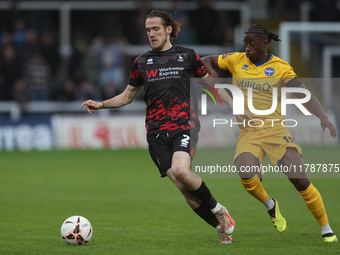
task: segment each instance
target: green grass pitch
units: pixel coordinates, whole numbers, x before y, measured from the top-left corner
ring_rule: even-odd
[[[146,150],[84,150],[82,151],[16,152],[0,152],[0,254],[155,254],[340,254],[340,243],[323,244],[317,223],[299,195],[287,179],[281,178],[264,179],[263,184],[270,195],[279,201],[282,214],[286,217],[288,224],[286,232],[282,234],[277,232],[272,225],[264,207],[247,193],[237,178],[206,178],[205,181],[218,201],[227,206],[237,224],[232,245],[222,245],[218,243],[218,237],[214,230],[194,214],[186,204],[180,193],[169,180],[160,178],[158,172]],[[80,215],[90,219],[94,229],[93,238],[87,246],[67,246],[60,237],[60,228],[63,221],[71,215]],[[340,178],[324,179],[312,179],[313,184],[318,188],[323,198],[331,225],[335,233],[340,237],[339,197],[340,191]],[[339,163],[340,147],[304,147],[304,161],[316,163]],[[233,149],[224,149],[226,161],[232,162]]]

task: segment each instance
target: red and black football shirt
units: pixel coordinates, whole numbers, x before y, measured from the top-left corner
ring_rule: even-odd
[[[196,100],[190,97],[190,78],[195,77],[199,78],[204,76],[207,72],[198,55],[191,49],[179,46],[174,46],[166,51],[159,52],[151,50],[136,58],[131,71],[128,84],[132,86],[144,86],[145,93],[144,98],[146,105],[146,128],[149,133],[157,133],[168,132],[172,130],[182,130],[195,129],[199,130],[199,124],[194,105]]]

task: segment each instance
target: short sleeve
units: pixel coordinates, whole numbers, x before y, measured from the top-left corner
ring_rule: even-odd
[[[218,64],[219,68],[223,70],[227,70],[231,71],[231,62],[230,64],[231,55],[235,53],[227,53],[219,55],[218,60]]]
[[[133,65],[132,69],[131,69],[129,78],[128,83],[129,85],[137,87],[143,85],[143,80],[141,75],[139,71],[138,64],[138,57],[137,57],[134,62]]]
[[[206,75],[207,73],[207,71],[202,62],[199,56],[194,52],[194,55],[192,69],[193,76],[197,78],[200,78]]]
[[[286,69],[283,76],[284,80],[284,82],[285,86],[290,87],[297,87],[301,86],[302,83],[297,79],[297,77],[296,73],[295,73],[293,68],[287,63],[286,62],[282,69]]]

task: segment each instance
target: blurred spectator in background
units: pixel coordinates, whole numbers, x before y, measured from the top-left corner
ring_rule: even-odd
[[[43,57],[50,67],[51,71],[51,76],[56,76],[58,71],[61,58],[59,53],[58,46],[55,42],[53,37],[51,33],[44,33],[41,38],[41,45],[40,50]]]
[[[77,39],[73,51],[69,60],[68,71],[69,77],[77,84],[79,84],[85,79],[92,83],[98,83],[99,79],[98,76],[99,76],[98,72],[99,66],[98,61],[99,63],[98,57],[101,46],[102,47],[103,43],[100,37],[96,37],[91,46],[83,40]]]
[[[27,34],[26,24],[24,20],[20,18],[16,20],[15,19],[13,26],[12,38],[13,43],[16,47],[24,44],[26,40],[26,32]]]
[[[201,4],[199,8],[193,12],[193,24],[195,25],[195,29],[199,45],[200,44],[206,45],[211,44],[221,44],[220,35],[220,31],[217,29],[220,25],[219,14],[216,10],[212,8],[212,0],[201,0]]]
[[[39,45],[36,31],[32,29],[28,30],[27,29],[26,35],[25,42],[21,45],[17,47],[18,51],[18,55],[20,59],[21,62],[25,64],[25,63],[31,59],[35,53],[39,51]]]
[[[108,82],[104,88],[102,88],[102,92],[103,98],[110,98],[121,93],[123,91],[121,87],[117,86],[116,83],[112,82]]]
[[[194,44],[198,42],[197,41],[195,30],[190,22],[191,18],[188,12],[184,11],[181,10],[180,5],[181,1],[179,0],[173,0],[172,3],[172,9],[168,11],[175,19],[177,21],[181,23],[181,27],[180,35],[174,42],[175,44],[182,45]]]
[[[0,47],[2,50],[5,46],[9,45],[12,45],[12,35],[8,32],[4,32],[1,34]]]
[[[145,18],[150,11],[151,10],[149,2],[149,0],[137,0],[137,2],[138,6],[136,10],[132,11],[130,15],[128,15],[127,20],[127,22],[129,29],[127,29],[127,38],[130,44],[149,44],[149,42],[145,32]]]
[[[12,96],[13,100],[19,103],[21,108],[21,110],[25,111],[27,104],[29,101],[29,95],[27,87],[27,84],[21,79],[15,80],[12,92]]]
[[[0,16],[0,27],[1,31],[6,31],[12,33],[13,31],[13,25],[16,19],[17,21],[21,16],[21,15],[17,7],[17,0],[11,0],[9,8],[1,15]]]
[[[0,36],[0,100],[10,100],[11,98],[11,94],[12,84],[8,83],[8,81],[5,81],[6,77],[6,75],[8,75],[7,67],[3,65],[5,65],[4,54],[6,47],[10,46],[14,47],[12,45],[12,38],[11,34],[5,31]]]
[[[10,100],[14,99],[12,97],[13,85],[16,80],[21,78],[21,66],[22,64],[19,59],[17,55],[16,49],[10,44],[8,44],[2,48],[1,55],[1,68],[3,87],[2,95],[1,96],[2,100]]]
[[[83,67],[83,62],[88,52],[88,46],[86,42],[78,39],[75,43],[72,53],[69,59],[68,68],[68,76],[77,84],[79,84],[85,77],[85,73]]]
[[[50,85],[51,99],[55,99],[54,95],[58,93],[59,89],[59,80],[58,76],[60,61],[61,61],[61,57],[59,53],[57,44],[54,41],[54,39],[51,33],[44,33],[41,38],[41,42],[40,51],[44,60],[46,61],[50,68]]]
[[[99,88],[97,86],[85,79],[77,86],[75,93],[75,99],[79,101],[88,100],[86,99],[90,98],[94,100],[98,100],[101,101],[102,99],[101,93]]]
[[[76,99],[75,94],[76,85],[75,84],[71,79],[69,79],[64,82],[63,83],[59,92],[56,98],[59,101],[67,102],[69,101],[73,101]]]
[[[114,83],[119,89],[123,88],[124,76],[123,62],[122,49],[118,40],[112,37],[107,37],[103,45],[99,51],[99,68],[100,80],[100,84],[104,89],[108,83]]]
[[[23,74],[23,78],[28,87],[28,90],[31,100],[42,101],[49,99],[50,79],[50,69],[48,65],[44,60],[40,52],[35,52],[30,60],[24,65]]]
[[[86,77],[90,82],[95,83],[99,83],[100,78],[99,69],[99,53],[104,44],[104,41],[102,36],[97,36],[92,40],[90,44],[83,62],[83,67],[86,73]]]

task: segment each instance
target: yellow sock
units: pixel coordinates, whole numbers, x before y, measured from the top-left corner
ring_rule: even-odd
[[[258,177],[252,177],[254,178],[243,180],[245,179],[241,179],[241,182],[243,186],[248,192],[250,194],[258,200],[263,203],[265,203],[268,199],[269,198],[268,195],[264,189],[260,180]]]
[[[306,190],[302,191],[299,192],[305,201],[306,204],[308,208],[309,209],[316,219],[320,227],[322,227],[328,224],[328,219],[324,205],[320,194],[316,188],[315,188],[311,183],[308,188]]]

